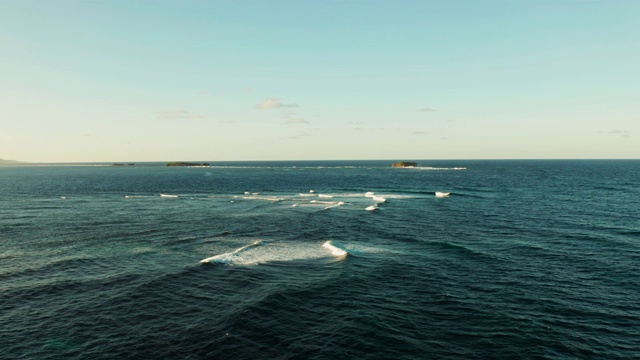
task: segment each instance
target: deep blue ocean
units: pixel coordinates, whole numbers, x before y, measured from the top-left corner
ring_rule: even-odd
[[[625,359],[640,358],[640,160],[567,161],[451,161],[420,161],[418,168],[391,168],[391,161],[316,162],[212,162],[210,167],[169,167],[153,163],[124,166],[0,166],[0,359]],[[437,197],[435,192],[450,192],[449,196]]]

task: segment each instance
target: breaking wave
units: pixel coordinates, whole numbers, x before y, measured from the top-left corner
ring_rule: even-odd
[[[306,260],[326,258],[330,256],[334,256],[338,257],[346,255],[346,249],[343,245],[329,241],[325,242],[322,246],[312,243],[269,242],[258,240],[257,241],[239,248],[231,252],[221,254],[200,260],[200,263],[214,263],[228,265],[241,265],[246,266],[264,264],[274,262],[285,262],[297,260]],[[328,254],[327,249],[331,251]]]

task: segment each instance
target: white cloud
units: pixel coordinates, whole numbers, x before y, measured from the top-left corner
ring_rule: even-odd
[[[269,98],[260,103],[255,106],[256,109],[273,109],[287,107],[291,108],[295,108],[299,107],[299,105],[294,103],[288,104],[282,103],[276,98]]]
[[[293,112],[288,112],[283,116],[286,120],[286,123],[289,124],[307,124],[309,123],[305,120],[301,118],[298,118],[294,117],[295,113]]]
[[[424,131],[414,131],[413,134],[416,135],[423,135],[427,133]]]
[[[615,130],[603,131],[599,131],[599,133],[603,134],[618,135],[616,136],[627,137],[631,137],[630,132],[626,130],[619,130],[613,129]]]
[[[204,116],[184,110],[180,109],[171,109],[157,112],[156,115],[157,119],[164,120],[179,120],[184,119],[188,120],[193,119],[200,119],[204,118]]]
[[[435,112],[436,110],[432,108],[425,107],[423,108],[418,109],[418,111],[423,112]]]

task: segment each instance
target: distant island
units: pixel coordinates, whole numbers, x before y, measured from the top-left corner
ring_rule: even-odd
[[[209,166],[211,165],[208,163],[199,163],[181,162],[170,162],[165,165],[167,166]]]
[[[418,167],[417,162],[396,162],[392,164],[392,167]]]
[[[18,161],[12,160],[7,160],[0,158],[0,165],[10,165],[25,164],[23,163]]]
[[[112,166],[133,166],[136,164],[132,163],[128,163],[126,164],[120,163],[113,163]]]

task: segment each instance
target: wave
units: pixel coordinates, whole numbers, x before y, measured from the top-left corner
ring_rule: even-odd
[[[436,191],[435,194],[435,196],[441,198],[450,196],[450,192],[440,192]]]
[[[339,202],[338,202],[332,205],[325,207],[325,210],[332,208],[341,206],[345,204],[345,203],[341,201]]]
[[[254,248],[263,244],[263,240],[258,240],[253,243],[239,248],[231,252],[218,255],[203,259],[199,262],[203,263],[207,263],[211,262],[228,264],[233,263],[234,257],[237,257],[241,253],[250,249]]]
[[[386,202],[386,198],[379,196],[373,196],[372,199],[377,203],[382,203]]]
[[[160,197],[171,198],[178,198],[179,196],[179,195],[163,194],[161,192]]]
[[[348,255],[348,253],[341,244],[332,242],[333,241],[326,241],[322,246],[330,251],[332,255],[337,256],[339,257]]]
[[[467,170],[467,168],[465,167],[408,167],[408,168],[417,170],[430,171],[452,171]]]
[[[330,251],[333,256],[341,257],[345,255],[360,257],[361,256],[366,256],[367,254],[386,253],[391,252],[387,249],[384,249],[376,247],[363,245],[357,245],[345,244],[341,242],[333,240],[330,240],[323,243],[322,247]]]
[[[378,206],[379,205],[375,204],[370,206],[364,209],[367,211],[373,211],[378,210]]]
[[[331,195],[323,194],[319,194],[318,197],[321,198],[332,198],[335,196]]]
[[[298,260],[306,260],[326,258],[331,255],[337,257],[343,256],[340,251],[346,252],[346,248],[338,243],[326,242],[320,247],[316,244],[284,242],[267,242],[259,240],[239,248],[231,252],[221,254],[200,260],[200,263],[213,263],[227,265],[239,265],[246,266],[257,265],[276,262],[286,262]],[[335,249],[328,248],[329,245],[335,246]],[[331,250],[330,254],[327,254],[327,249]]]
[[[263,196],[255,195],[253,196],[246,196],[240,197],[241,199],[246,200],[255,200],[270,201],[275,202],[285,200],[285,198],[281,198],[274,196]],[[234,197],[237,198],[239,197]]]

